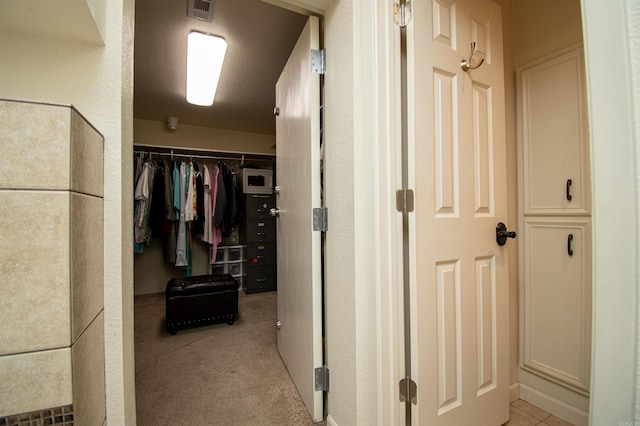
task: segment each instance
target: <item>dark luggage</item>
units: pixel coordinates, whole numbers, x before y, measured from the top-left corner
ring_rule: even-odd
[[[220,321],[225,321],[231,326],[238,315],[238,283],[231,275],[225,274],[223,275],[204,275],[170,279],[166,286],[166,328],[172,334],[176,334],[178,328],[183,328],[207,324]]]

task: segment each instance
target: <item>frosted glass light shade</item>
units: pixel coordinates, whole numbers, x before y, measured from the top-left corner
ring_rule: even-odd
[[[186,99],[189,103],[201,106],[209,106],[213,104],[214,99],[222,67],[227,46],[226,41],[222,38],[197,32],[191,32],[188,36],[187,63],[187,88]]]

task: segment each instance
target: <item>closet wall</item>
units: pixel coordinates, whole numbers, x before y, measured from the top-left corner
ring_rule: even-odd
[[[165,122],[137,119],[134,122],[134,140],[136,145],[140,145],[177,148],[198,151],[212,151],[250,154],[275,155],[275,135],[269,135],[209,128],[198,126],[180,124],[175,131],[169,131]],[[172,277],[184,276],[184,268],[164,263],[163,246],[162,241],[154,238],[145,248],[144,253],[135,255],[134,262],[134,282],[136,295],[164,292],[167,281]],[[209,245],[194,239],[192,254],[193,266],[192,275],[207,274],[209,270]],[[213,159],[207,162],[212,163]]]
[[[527,0],[513,0],[513,17],[515,42],[514,47],[514,64],[516,68],[557,51],[566,48],[582,41],[581,9],[579,0],[538,0],[534,2]]]
[[[559,2],[551,0],[532,2],[524,0],[513,0],[514,30],[514,67],[518,69],[573,46],[582,43],[581,13],[579,0],[570,0]],[[586,415],[575,407],[584,408],[584,398],[560,386],[551,388],[551,383],[522,369],[519,373],[519,396],[575,424],[586,424]],[[579,321],[576,316],[571,316],[572,322],[564,320],[559,310],[546,302],[553,302],[567,296],[566,292],[570,281],[574,283],[574,289],[581,287],[573,277],[579,280],[575,273],[575,268],[570,271],[565,263],[562,270],[554,271],[552,277],[537,281],[538,295],[547,283],[559,281],[563,284],[557,288],[547,285],[548,292],[546,297],[538,300],[536,307],[539,313],[536,325],[540,330],[540,319],[543,317],[554,322],[548,328],[554,330],[556,325],[565,331]],[[531,301],[530,293],[532,274],[540,278],[542,273],[552,269],[551,265],[557,258],[548,258],[528,271],[520,269],[519,296],[525,300],[520,306],[523,310],[519,312],[520,323],[524,324],[519,340],[521,352],[519,356],[526,364],[532,350],[531,306],[524,310],[525,305]],[[546,334],[537,336],[538,340],[534,341],[537,355],[555,361],[559,356],[556,349],[563,342],[552,342],[553,337]],[[520,268],[524,268],[523,258],[530,259],[534,247],[530,224],[525,226],[520,222],[518,232],[520,247]],[[575,380],[583,379],[584,370],[590,366],[574,365],[574,359],[581,356],[574,351],[571,355],[572,370],[580,369],[581,374]],[[539,161],[546,154],[530,150],[525,150],[531,157],[524,158],[519,167],[534,159],[537,152]],[[551,155],[559,156],[570,148],[566,146],[547,149]],[[564,306],[580,304],[579,294],[574,294]],[[563,160],[561,168],[557,173],[568,173],[567,169],[570,161]],[[521,181],[519,197],[527,196],[526,188]],[[574,279],[557,280],[560,273],[574,274],[566,277]],[[570,351],[561,351],[561,359],[568,359]],[[577,248],[573,263],[577,262],[581,252]],[[575,116],[578,111],[567,111],[567,118]],[[554,394],[552,399],[548,394],[552,389]],[[575,327],[576,338],[580,327]],[[565,401],[559,404],[554,400]],[[522,343],[526,337],[528,343]],[[524,173],[520,170],[519,177]],[[540,95],[540,89],[535,93]],[[520,209],[524,208],[521,202]],[[525,277],[527,286],[525,290]]]
[[[134,140],[136,145],[144,145],[174,147],[197,150],[212,150],[226,152],[231,152],[275,155],[275,135],[262,134],[221,129],[216,129],[179,123],[178,128],[174,131],[168,130],[166,122],[138,119],[134,119]]]

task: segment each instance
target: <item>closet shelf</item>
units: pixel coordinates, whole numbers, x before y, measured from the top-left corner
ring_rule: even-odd
[[[253,162],[258,161],[273,163],[275,160],[275,155],[216,151],[200,150],[195,150],[186,148],[168,147],[153,146],[147,145],[134,145],[134,154],[151,157],[158,156],[178,158],[224,160],[244,161],[249,161]]]

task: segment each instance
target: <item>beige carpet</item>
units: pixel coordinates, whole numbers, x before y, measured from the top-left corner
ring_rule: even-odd
[[[276,292],[246,295],[241,291],[239,295],[239,319],[231,326],[223,323],[178,331],[177,335],[170,335],[164,328],[165,306],[164,294],[135,296],[135,337],[137,426],[185,425],[314,425],[277,352],[275,323],[276,313]]]

